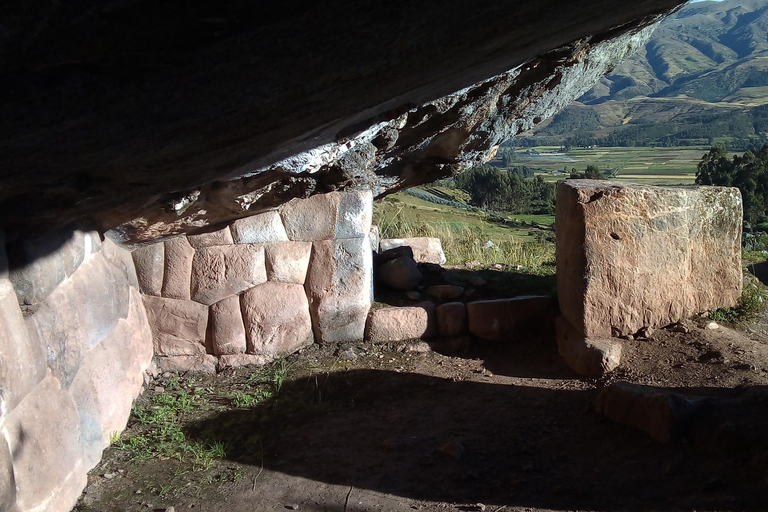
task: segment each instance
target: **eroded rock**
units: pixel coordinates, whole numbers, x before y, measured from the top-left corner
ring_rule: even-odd
[[[558,186],[556,227],[557,231],[557,280],[559,304],[563,315],[571,325],[588,338],[633,335],[643,328],[665,326],[682,320],[702,311],[735,305],[740,297],[742,283],[741,254],[742,201],[738,189],[719,187],[652,187],[611,181],[567,180]]]
[[[267,281],[267,275],[264,254],[264,246],[255,244],[234,244],[236,245],[207,247],[199,249],[195,254],[191,270],[191,293],[192,299],[203,304],[209,305],[231,295],[240,293],[252,287]]]
[[[365,339],[372,342],[388,342],[401,341],[420,338],[430,333],[430,317],[429,312],[425,307],[417,306],[409,307],[393,307],[377,308],[370,311],[368,317],[365,335]]]

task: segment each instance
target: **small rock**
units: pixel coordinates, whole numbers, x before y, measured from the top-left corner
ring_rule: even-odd
[[[172,506],[165,508],[165,512],[175,512],[175,508]]]
[[[114,473],[106,473],[102,475],[104,478],[109,480],[115,478],[115,476],[118,476]]]
[[[161,386],[156,386],[154,389],[155,393],[161,394],[165,392],[165,388]]]
[[[142,494],[142,493],[141,489],[137,489],[135,492],[135,494]]]
[[[676,323],[669,329],[673,332],[680,333],[688,333],[689,331],[688,327],[681,323]]]
[[[486,280],[479,276],[473,276],[468,279],[468,284],[475,287],[479,287],[483,286],[487,284]]]
[[[348,347],[338,352],[338,356],[340,359],[351,360],[357,360],[359,357],[359,351],[353,347]]]
[[[719,328],[719,326],[716,322],[712,321],[708,323],[707,323],[705,327],[705,329],[710,330],[715,330]]]
[[[423,341],[420,341],[406,345],[403,349],[403,353],[410,353],[423,354],[431,352],[432,350],[429,344]]]
[[[456,299],[462,296],[465,291],[463,287],[450,285],[434,285],[426,288],[424,293],[440,301],[447,301]]]
[[[406,297],[411,300],[420,300],[421,298],[421,293],[417,291],[408,291],[404,293]]]
[[[287,504],[283,507],[289,510],[299,510],[300,508],[298,504]]]
[[[654,332],[654,330],[651,326],[646,326],[641,329],[636,333],[635,338],[636,339],[647,339],[651,338]]]

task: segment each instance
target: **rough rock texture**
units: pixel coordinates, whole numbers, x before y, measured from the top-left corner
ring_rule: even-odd
[[[242,315],[239,295],[232,295],[210,306],[211,341],[214,355],[232,355],[246,353],[246,334]]]
[[[267,243],[289,241],[280,216],[277,211],[270,211],[261,214],[252,216],[237,220],[230,226],[233,236],[234,242],[239,244],[262,243]]]
[[[373,309],[369,313],[366,328],[365,339],[372,342],[390,342],[421,338],[430,332],[430,315],[426,308],[418,306],[411,307],[389,307]]]
[[[234,243],[233,237],[230,230],[229,226],[224,227],[224,228],[214,231],[197,235],[191,235],[187,237],[190,244],[193,248],[198,249],[205,247],[220,245],[229,245]]]
[[[567,323],[562,315],[557,318],[556,332],[558,351],[570,368],[581,375],[588,376],[599,376],[611,371],[618,367],[621,361],[622,344],[619,340],[610,338],[600,339],[587,339]]]
[[[545,296],[523,296],[508,299],[485,300],[466,303],[470,333],[480,338],[495,341],[512,341],[538,324],[544,324],[547,318],[552,312],[552,300]]]
[[[206,247],[200,249],[195,253],[191,270],[191,299],[204,304],[209,305],[231,295],[240,293],[256,285],[266,282],[267,278],[264,256],[264,246],[255,244],[235,244],[237,245]]]
[[[556,223],[557,235],[557,280],[559,304],[564,318],[588,339],[634,334],[643,328],[665,326],[706,310],[736,305],[742,286],[741,245],[742,202],[738,189],[717,187],[668,188],[586,180],[568,180],[558,186]]]
[[[684,431],[687,422],[699,407],[706,403],[703,399],[686,397],[682,395],[649,387],[623,382],[618,382],[604,389],[598,396],[594,404],[595,410],[615,422],[632,426],[647,433],[657,442],[665,443]]]
[[[413,237],[415,238],[393,239],[380,239],[380,251],[386,251],[398,247],[407,246],[411,248],[413,252],[413,257],[417,263],[431,263],[441,265],[447,261],[443,251],[441,242],[439,238],[421,237]]]
[[[208,307],[192,301],[161,298],[160,297],[144,296],[144,304],[146,308],[148,320],[152,330],[155,346],[155,354],[175,356],[180,355],[201,355],[205,353],[205,342],[208,319]]]
[[[159,356],[155,358],[158,368],[162,372],[188,372],[212,374],[216,372],[218,359],[213,355],[209,354],[202,354],[200,355]]]
[[[80,421],[75,401],[61,386],[59,380],[49,374],[4,420],[2,429],[9,443],[13,459],[14,474],[17,490],[17,510],[59,511],[63,512],[71,509],[87,482],[87,469],[84,465]]]
[[[365,238],[333,240],[314,242],[308,275],[305,286],[309,300],[309,304],[316,340],[322,342],[335,342],[359,340],[363,338],[367,314],[372,300],[372,256],[369,239]]]
[[[140,291],[146,295],[161,296],[163,283],[165,262],[164,243],[155,243],[137,249],[132,251],[132,255],[139,283]]]
[[[88,216],[107,228],[131,220],[120,232],[129,239],[147,239],[182,230],[200,229],[312,193],[361,186],[380,192],[434,180],[486,159],[500,142],[542,120],[590,88],[598,78],[645,41],[648,31],[642,31],[682,1],[678,0],[594,0],[518,2],[513,5],[496,2],[427,1],[395,7],[382,1],[363,8],[348,0],[312,5],[290,1],[268,8],[261,3],[228,2],[194,7],[174,0],[162,9],[149,10],[138,0],[104,3],[87,0],[65,9],[51,1],[31,10],[22,0],[9,0],[0,46],[0,59],[6,72],[0,102],[4,118],[0,132],[0,152],[4,157],[0,224],[22,234]],[[23,208],[33,200],[35,209]]]
[[[162,292],[162,296],[168,298],[186,300],[190,299],[190,278],[193,258],[195,254],[195,251],[184,236],[180,236],[171,239],[165,242],[164,252],[165,262]]]
[[[302,285],[269,282],[246,291],[241,298],[241,307],[246,328],[247,348],[248,354],[271,356],[289,354],[313,342],[312,325],[307,298]]]
[[[250,365],[262,366],[273,359],[270,357],[261,355],[241,354],[236,354],[234,355],[223,355],[219,358],[219,362],[218,366],[220,371],[227,368],[233,368]]]
[[[466,334],[468,330],[468,324],[466,307],[464,303],[458,302],[451,302],[436,306],[435,311],[439,333],[441,336],[450,337]]]
[[[267,276],[268,280],[297,284],[304,284],[306,279],[312,246],[310,242],[285,242],[281,243],[269,244],[265,246],[265,253]]]

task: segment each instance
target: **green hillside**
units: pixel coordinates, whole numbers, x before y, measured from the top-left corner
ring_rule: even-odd
[[[768,135],[768,6],[768,0],[727,0],[720,2],[699,2],[690,4],[662,23],[648,43],[635,55],[621,64],[576,102],[527,136],[543,138],[535,144],[555,144],[570,138],[574,145],[626,146],[639,145],[700,145],[715,141],[730,142],[734,150],[765,142]]]

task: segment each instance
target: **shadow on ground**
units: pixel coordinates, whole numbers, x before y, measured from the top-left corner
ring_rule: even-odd
[[[353,370],[284,383],[278,397],[255,408],[229,411],[193,426],[189,434],[206,442],[223,441],[229,459],[317,481],[377,491],[412,499],[462,503],[483,502],[493,510],[503,506],[575,510],[764,510],[768,477],[764,426],[766,418],[766,390],[759,388],[736,390],[686,390],[694,394],[716,392],[724,405],[710,406],[687,437],[663,446],[629,427],[613,424],[590,410],[597,390],[558,389],[556,380],[547,387],[502,385],[375,370]]]

